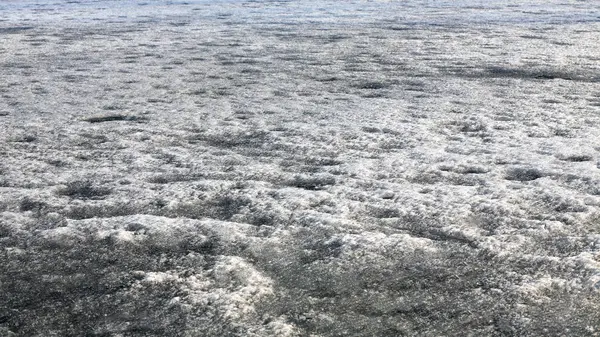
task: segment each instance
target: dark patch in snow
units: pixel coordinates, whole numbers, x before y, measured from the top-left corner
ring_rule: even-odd
[[[89,117],[84,119],[83,120],[90,123],[99,123],[115,121],[123,121],[140,122],[144,122],[148,120],[146,117],[138,116],[125,115],[121,115],[117,114],[118,115],[109,115],[93,117]]]

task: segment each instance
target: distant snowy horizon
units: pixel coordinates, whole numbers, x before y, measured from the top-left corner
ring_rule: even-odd
[[[314,1],[209,0],[79,0],[64,1],[54,0],[10,0],[0,2],[0,13],[3,17],[0,23],[20,20],[44,22],[61,19],[66,19],[75,21],[109,19],[133,20],[151,17],[156,18],[172,15],[189,15],[193,17],[211,16],[224,11],[234,19],[263,21],[268,20],[294,21],[305,20],[316,23],[339,24],[378,21],[384,21],[416,25],[477,25],[516,24],[520,25],[543,24],[571,24],[600,22],[600,3],[594,4],[582,1],[565,2],[560,0],[527,2],[513,1],[483,1],[479,0],[441,1],[412,0],[406,1]],[[62,16],[52,15],[60,12]]]

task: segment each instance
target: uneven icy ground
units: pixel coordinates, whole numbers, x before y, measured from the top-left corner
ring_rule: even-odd
[[[0,8],[0,336],[590,336],[600,335],[600,84],[600,10],[590,2],[543,1],[532,5],[456,2],[436,7],[422,7],[430,2],[377,3],[305,2],[227,2],[99,1],[60,3],[37,1],[3,1]]]

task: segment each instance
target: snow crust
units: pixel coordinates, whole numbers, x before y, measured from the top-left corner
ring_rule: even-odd
[[[56,2],[27,0],[0,2],[0,325],[0,336],[585,336],[598,335],[600,290],[600,7],[594,2],[532,1],[370,1],[107,1]]]

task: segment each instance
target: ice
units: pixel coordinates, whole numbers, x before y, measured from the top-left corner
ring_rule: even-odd
[[[0,5],[0,336],[91,335],[118,336],[561,336],[590,336],[597,331],[599,317],[600,123],[599,59],[600,5],[589,1],[366,1],[136,1],[1,1]]]

